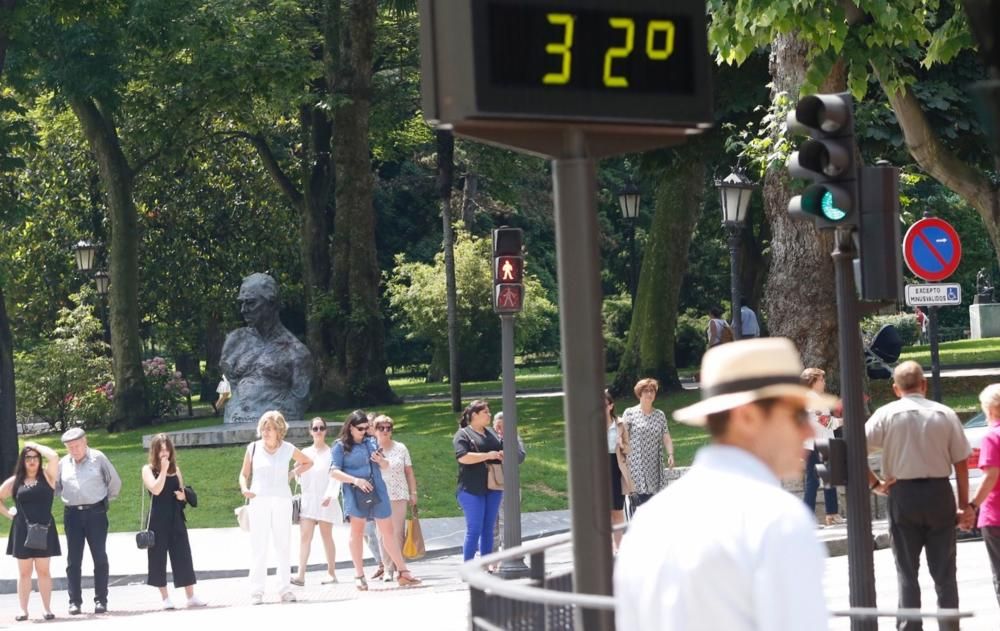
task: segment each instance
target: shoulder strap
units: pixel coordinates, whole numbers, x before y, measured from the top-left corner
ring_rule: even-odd
[[[461,429],[465,434],[469,440],[472,446],[474,451],[478,452],[480,451],[476,443],[474,437],[469,434],[468,427],[466,427]]]
[[[144,530],[148,530],[151,517],[151,506],[148,514],[145,510],[145,498],[148,491],[145,486],[145,483],[141,483],[139,488],[140,488],[141,503],[140,506],[140,529]],[[144,521],[143,517],[145,513],[147,515]],[[145,527],[143,529],[143,523],[145,520]]]

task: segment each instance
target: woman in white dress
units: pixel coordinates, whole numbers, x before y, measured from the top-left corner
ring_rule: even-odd
[[[332,530],[334,525],[343,523],[343,513],[338,499],[340,483],[329,477],[332,451],[326,442],[327,424],[324,419],[317,417],[310,422],[310,431],[313,441],[312,445],[301,450],[314,462],[314,466],[296,478],[301,486],[300,539],[300,551],[297,577],[290,580],[292,584],[300,586],[305,585],[305,574],[315,528],[318,524],[326,555],[329,578],[321,584],[337,583],[335,568],[335,547]],[[337,486],[327,493],[328,484]]]

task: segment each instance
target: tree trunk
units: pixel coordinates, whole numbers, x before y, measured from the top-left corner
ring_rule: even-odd
[[[932,128],[918,100],[909,85],[897,92],[890,92],[883,82],[883,87],[902,130],[907,147],[911,155],[924,170],[943,185],[957,194],[977,211],[982,219],[992,242],[996,256],[1000,259],[1000,194],[984,173],[963,162],[952,152],[946,148]]]
[[[630,393],[638,378],[655,377],[665,390],[680,390],[675,358],[675,334],[681,285],[687,268],[689,247],[702,205],[705,185],[706,167],[705,158],[701,152],[703,141],[689,140],[688,145],[678,150],[670,166],[663,171],[657,187],[656,207],[646,251],[643,258],[632,318],[624,352],[612,387],[616,394]]]
[[[90,147],[97,159],[101,180],[105,190],[111,222],[111,241],[109,249],[109,275],[111,279],[109,290],[111,340],[115,386],[112,428],[133,427],[150,421],[144,389],[144,377],[141,363],[142,349],[139,331],[138,292],[138,266],[137,245],[139,240],[136,211],[133,198],[133,173],[121,148],[115,127],[110,119],[92,99],[84,97],[70,97],[70,104],[84,131]]]
[[[766,216],[771,230],[770,266],[764,292],[763,311],[771,335],[789,337],[800,351],[805,365],[824,369],[831,390],[838,391],[839,371],[834,271],[831,256],[832,236],[818,231],[810,222],[794,220],[786,211],[791,195],[787,170],[782,166],[766,173],[763,191]],[[806,71],[808,46],[793,35],[778,36],[772,45],[770,61],[773,99],[783,91],[796,101]]]
[[[16,410],[14,364],[13,359],[13,340],[8,316],[6,309],[2,283],[0,283],[0,477],[5,477],[14,471],[18,455],[18,444]],[[6,29],[0,28],[0,76],[2,76],[9,39],[9,34]],[[15,8],[15,0],[1,0],[0,5],[0,14],[6,23]]]
[[[336,179],[332,299],[336,304],[335,351],[343,373],[342,396],[353,403],[384,403],[398,400],[389,386],[385,371],[384,333],[379,301],[380,273],[376,257],[373,181],[369,140],[369,122],[371,106],[373,49],[375,36],[376,0],[344,0],[344,12],[341,20],[339,57],[333,115],[333,122],[336,138],[333,150]]]
[[[13,355],[13,340],[2,288],[0,286],[0,469],[2,476],[6,476],[14,471],[18,455],[18,444],[15,397],[15,385]]]
[[[470,231],[474,221],[475,202],[478,192],[478,176],[474,173],[468,172],[465,176],[464,181],[462,203],[462,220],[467,231]]]
[[[437,148],[437,186],[442,215],[443,243],[446,279],[448,342],[448,369],[452,408],[453,413],[461,411],[461,387],[459,345],[460,343],[457,322],[457,297],[454,252],[454,239],[451,204],[454,175],[454,136],[450,130],[438,130],[436,134]]]
[[[221,359],[221,353],[224,342],[224,338],[221,328],[218,314],[212,313],[206,319],[204,333],[205,369],[201,376],[200,402],[214,403],[217,397],[215,391],[218,383],[221,379],[221,372],[219,367]]]

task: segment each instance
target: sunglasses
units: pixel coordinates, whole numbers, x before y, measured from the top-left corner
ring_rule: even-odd
[[[41,460],[41,457],[38,455],[26,455],[24,458],[25,461],[34,460]]]
[[[376,425],[375,429],[378,431],[387,431],[391,432],[393,430],[393,426],[392,425],[388,425],[380,424],[381,425]]]
[[[352,425],[351,428],[360,431],[365,432],[368,430],[369,426],[367,425]]]
[[[326,427],[318,426],[313,426],[312,428],[311,426],[311,431],[316,432],[322,432],[327,430],[327,428]]]

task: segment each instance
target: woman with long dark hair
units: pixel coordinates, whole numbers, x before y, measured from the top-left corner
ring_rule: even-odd
[[[497,517],[503,492],[488,488],[488,464],[503,463],[503,441],[490,429],[491,417],[487,401],[477,399],[467,406],[460,417],[458,430],[453,437],[453,445],[458,465],[457,499],[465,516],[466,534],[463,549],[464,561],[475,557],[477,550],[482,557],[493,551],[493,525]]]
[[[52,585],[50,570],[50,557],[62,555],[52,511],[55,484],[58,476],[58,455],[51,448],[29,441],[21,450],[15,468],[14,475],[0,485],[0,513],[14,521],[8,542],[7,554],[15,557],[18,561],[19,574],[17,584],[18,597],[21,613],[14,618],[18,621],[28,620],[28,601],[32,585],[32,573],[36,576],[44,610],[44,620],[51,620],[55,617],[50,608]],[[36,530],[40,527],[47,530],[41,541],[28,541],[28,527]],[[13,514],[5,505],[5,499],[14,497],[17,510]],[[46,462],[44,468],[41,463],[43,456]]]
[[[350,536],[349,545],[355,572],[355,586],[360,591],[366,591],[368,587],[363,571],[362,549],[364,529],[367,519],[374,519],[380,534],[383,546],[398,572],[397,583],[403,587],[417,585],[422,582],[413,576],[407,567],[396,538],[392,521],[392,507],[381,471],[390,467],[375,439],[367,435],[370,422],[364,410],[355,410],[345,420],[338,438],[333,447],[330,477],[343,484],[344,513],[350,517]]]
[[[604,390],[608,446],[612,503],[611,516],[611,522],[613,527],[625,522],[624,506],[626,496],[633,493],[633,487],[626,463],[629,437],[628,430],[622,419],[615,414],[615,401],[609,390]],[[616,553],[621,541],[624,532],[616,529],[613,533],[613,549]]]
[[[148,454],[149,462],[142,467],[141,473],[143,484],[150,494],[149,528],[154,534],[154,545],[147,549],[148,565],[147,584],[158,588],[164,609],[174,609],[167,587],[166,565],[169,554],[174,588],[184,588],[189,608],[206,605],[194,593],[195,575],[184,510],[188,502],[183,476],[176,462],[176,451],[170,437],[160,432],[151,441]]]

